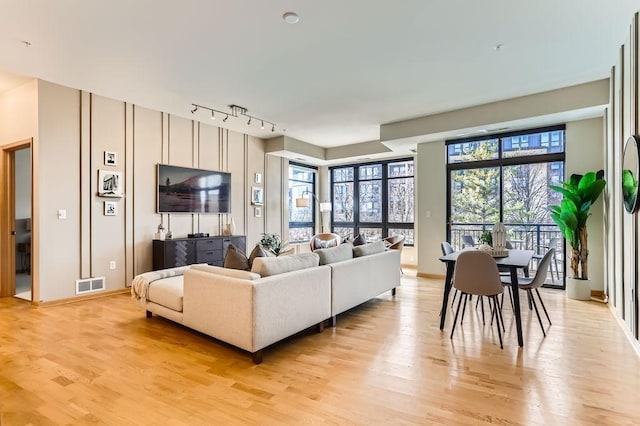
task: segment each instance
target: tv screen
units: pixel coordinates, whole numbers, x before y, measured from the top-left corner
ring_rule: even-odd
[[[158,164],[157,169],[157,213],[230,213],[231,203],[231,173]]]

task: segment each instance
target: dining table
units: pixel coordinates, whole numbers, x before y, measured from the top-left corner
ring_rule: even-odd
[[[514,315],[516,322],[517,337],[519,346],[523,348],[523,338],[522,331],[521,312],[518,289],[518,270],[522,268],[526,276],[528,273],[528,266],[535,252],[531,250],[510,249],[499,256],[492,256],[500,269],[509,270],[512,291],[513,295],[513,305]],[[452,286],[452,282],[456,261],[460,253],[469,250],[476,250],[476,248],[467,248],[439,257],[439,260],[446,264],[446,274],[441,311],[440,330],[444,329],[449,296]]]

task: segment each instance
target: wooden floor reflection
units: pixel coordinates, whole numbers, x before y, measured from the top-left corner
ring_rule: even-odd
[[[518,348],[511,309],[505,304],[505,349],[499,349],[495,328],[481,323],[480,310],[470,310],[450,340],[451,314],[444,332],[438,329],[443,281],[418,278],[406,268],[395,299],[388,293],[338,317],[337,327],[317,334],[310,330],[267,349],[261,365],[254,365],[249,354],[158,317],[148,319],[127,295],[36,309],[16,298],[0,299],[0,422],[3,426],[30,424],[156,424],[161,425],[226,424],[511,424],[533,425],[637,424],[640,414],[640,360],[605,304],[567,300],[559,290],[541,291],[553,322],[544,339],[534,312],[530,312],[522,296],[525,348]]]

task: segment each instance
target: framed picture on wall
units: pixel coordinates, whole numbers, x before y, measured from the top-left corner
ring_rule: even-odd
[[[252,187],[251,194],[251,204],[256,205],[262,205],[264,201],[263,198],[263,188],[261,187]]]
[[[104,165],[107,166],[116,166],[117,164],[117,156],[116,152],[108,151],[104,151]]]
[[[122,197],[122,180],[120,172],[104,170],[98,170],[98,195],[105,197]]]
[[[254,183],[259,184],[263,183],[262,182],[262,173],[255,173],[254,178]]]
[[[262,207],[257,206],[255,207],[254,208],[254,215],[256,218],[260,218],[262,215]]]
[[[104,204],[104,215],[107,216],[117,216],[118,211],[117,210],[117,202],[111,201],[105,201]]]

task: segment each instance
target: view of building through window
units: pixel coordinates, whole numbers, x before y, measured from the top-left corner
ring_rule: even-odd
[[[549,206],[560,203],[560,194],[550,189],[550,185],[557,185],[564,177],[564,126],[553,127],[514,134],[496,135],[466,140],[447,142],[449,191],[448,204],[449,241],[457,248],[463,247],[463,236],[471,237],[478,244],[482,232],[491,230],[496,222],[503,222],[508,230],[508,238],[516,248],[530,249],[540,253],[553,242],[563,240],[560,231],[550,217]],[[559,243],[556,248],[558,259],[564,258]]]
[[[288,198],[289,210],[289,242],[294,243],[310,241],[311,237],[315,234],[315,202],[313,198],[315,194],[315,190],[316,170],[312,169],[307,166],[299,165],[291,163],[289,167],[289,194]],[[308,206],[302,207],[297,207],[295,201],[300,198],[309,198]]]
[[[365,164],[334,167],[330,169],[333,210],[332,215],[332,230],[345,238],[363,234],[368,241],[376,241],[388,236],[400,234],[405,235],[405,244],[410,245],[414,244],[414,159],[403,159]]]

